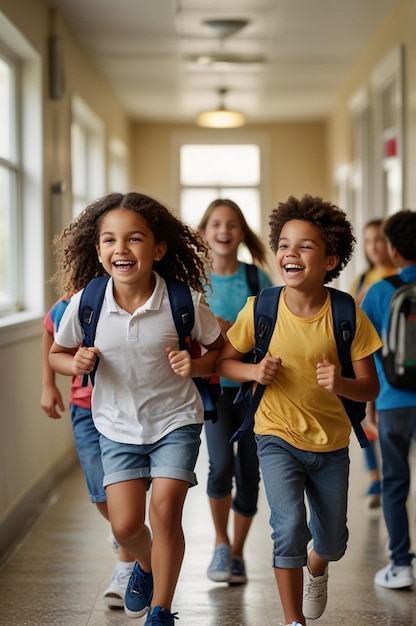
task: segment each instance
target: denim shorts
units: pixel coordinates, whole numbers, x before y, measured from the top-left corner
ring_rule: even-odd
[[[103,485],[104,472],[101,459],[101,452],[99,440],[100,435],[94,425],[92,417],[91,410],[87,409],[71,404],[70,409],[71,418],[75,443],[81,467],[83,471],[89,492],[91,502],[96,503],[106,502],[106,494]]]
[[[189,482],[192,487],[198,483],[194,470],[198,456],[201,440],[202,424],[192,424],[172,431],[156,442],[151,444],[130,444],[115,442],[100,434],[100,442],[104,475],[104,487],[116,483],[139,478],[170,478]]]
[[[272,529],[273,548],[272,567],[295,568],[307,565],[307,544],[312,539],[317,553],[329,561],[339,560],[345,553],[348,538],[347,519],[347,502],[349,471],[349,457],[348,448],[343,448],[337,451],[320,453],[299,450],[278,437],[269,435],[256,435],[259,459],[267,498],[271,513],[270,522]],[[305,493],[309,504],[309,517],[305,502]]]

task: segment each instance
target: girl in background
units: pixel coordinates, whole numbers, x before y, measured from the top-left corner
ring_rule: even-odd
[[[235,447],[229,443],[230,438],[244,420],[243,406],[232,404],[240,384],[223,378],[221,382],[223,392],[217,404],[218,422],[206,421],[205,428],[209,459],[209,469],[207,490],[215,531],[214,553],[206,575],[215,582],[227,582],[231,584],[243,584],[247,582],[246,568],[243,556],[244,545],[254,516],[256,514],[259,484],[259,470],[254,433],[248,429]],[[234,201],[226,199],[216,199],[207,208],[197,228],[209,245],[212,264],[209,276],[211,285],[206,291],[207,300],[217,319],[224,335],[231,326],[250,295],[255,295],[259,290],[272,284],[266,273],[258,267],[248,266],[237,258],[240,244],[244,243],[257,265],[266,265],[266,249],[261,241],[248,225],[241,209]],[[233,533],[231,541],[228,531],[230,512],[233,509]],[[235,493],[232,497],[233,479],[235,480]]]
[[[378,218],[368,221],[364,227],[363,235],[364,243],[364,250],[368,266],[366,270],[355,278],[350,291],[357,304],[361,303],[370,286],[389,275],[396,274],[399,270],[392,262],[389,254],[387,242],[383,232],[383,219]],[[370,445],[363,449],[365,466],[369,476],[370,483],[367,490],[367,503],[369,508],[379,508],[381,503],[381,473],[378,460],[377,449],[378,433],[375,425],[377,420],[373,417],[363,424]],[[366,412],[369,417],[374,416],[375,410],[375,402],[368,402]]]

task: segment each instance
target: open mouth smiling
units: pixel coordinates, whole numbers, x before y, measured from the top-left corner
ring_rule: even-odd
[[[295,274],[299,272],[303,271],[304,268],[301,266],[296,264],[290,263],[292,264],[288,264],[284,265],[284,268],[287,273],[293,273]]]
[[[127,269],[134,266],[136,264],[132,261],[117,261],[112,264],[118,269]]]

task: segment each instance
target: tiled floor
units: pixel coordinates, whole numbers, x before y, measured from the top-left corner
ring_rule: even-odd
[[[50,505],[17,550],[0,571],[0,626],[97,626],[142,625],[144,620],[130,620],[122,610],[107,610],[103,603],[102,594],[108,583],[116,560],[109,539],[109,527],[89,502],[80,469],[75,468],[66,478],[51,499]],[[270,564],[271,544],[267,505],[262,491],[260,497],[260,507],[249,537],[246,554],[250,581],[247,586],[237,587],[213,583],[206,578],[205,571],[211,556],[213,534],[205,489],[207,461],[204,444],[198,463],[199,486],[190,490],[185,509],[184,524],[187,541],[187,550],[173,608],[179,613],[178,626],[278,626],[283,617]],[[349,517],[350,539],[347,555],[339,562],[330,565],[329,599],[326,613],[315,622],[317,626],[342,625],[406,626],[416,623],[416,591],[390,591],[373,587],[373,576],[376,570],[386,564],[386,534],[381,512],[367,510],[364,503],[366,481],[361,453],[354,441],[351,448],[352,464]],[[413,533],[414,529],[414,487],[409,502]]]

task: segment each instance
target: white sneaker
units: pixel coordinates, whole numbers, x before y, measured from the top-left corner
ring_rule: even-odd
[[[113,572],[110,584],[103,596],[104,601],[108,608],[123,608],[124,604],[126,589],[133,569],[120,568],[116,567]]]
[[[399,589],[412,587],[414,584],[413,569],[411,565],[403,566],[395,566],[392,562],[377,572],[374,579],[374,583],[378,586],[393,589]]]
[[[303,597],[303,613],[306,619],[317,619],[324,613],[327,602],[328,569],[327,566],[322,576],[313,576],[307,565],[303,569],[304,578]]]

